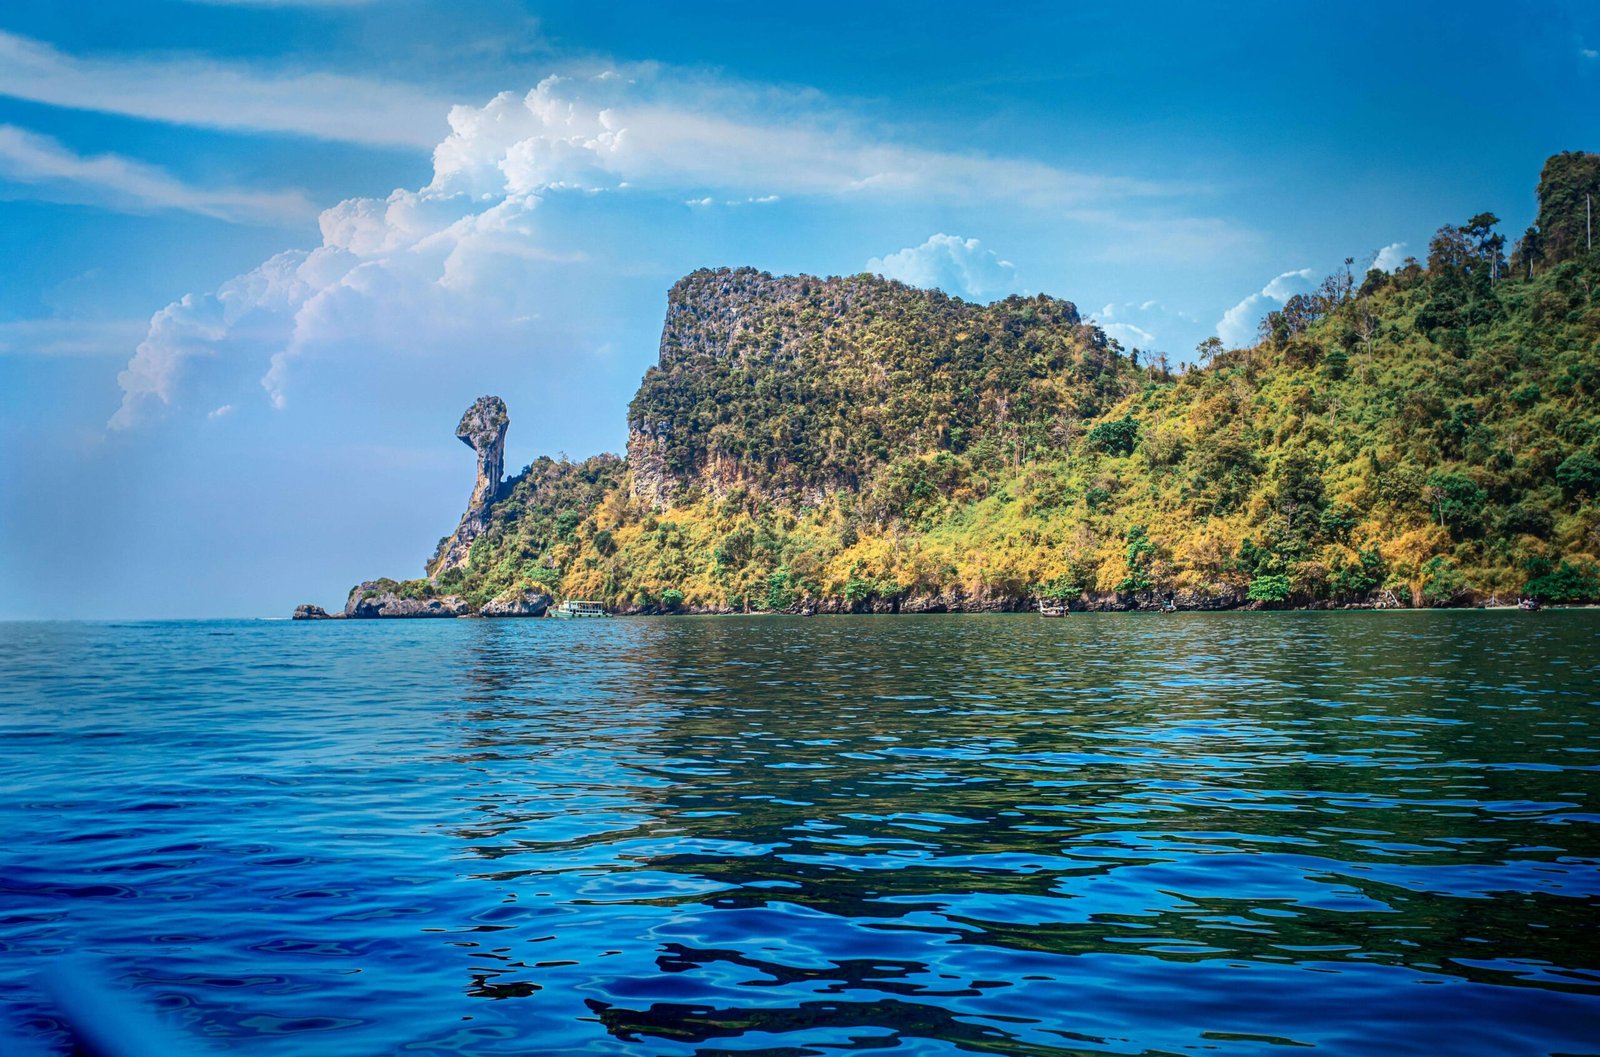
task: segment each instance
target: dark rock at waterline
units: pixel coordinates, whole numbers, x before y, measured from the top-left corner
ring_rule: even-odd
[[[297,606],[291,619],[298,620],[321,620],[338,619],[339,617],[329,613],[321,607],[313,604],[302,604]]]
[[[366,581],[353,588],[345,606],[344,616],[353,619],[396,618],[450,618],[470,615],[471,609],[467,602],[459,596],[450,595],[427,598],[402,597],[376,581]]]
[[[531,589],[516,590],[512,589],[503,593],[484,605],[479,612],[481,616],[488,618],[543,617],[554,600],[550,595]]]

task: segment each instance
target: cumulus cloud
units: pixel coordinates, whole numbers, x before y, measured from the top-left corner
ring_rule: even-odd
[[[939,289],[948,293],[969,298],[984,297],[1015,290],[1015,265],[983,247],[978,239],[938,233],[930,236],[924,243],[867,261],[868,270],[913,286]]]
[[[1270,280],[1260,291],[1245,298],[1226,311],[1216,327],[1216,334],[1230,347],[1242,347],[1250,345],[1255,340],[1258,323],[1266,312],[1282,305],[1297,293],[1308,293],[1315,288],[1311,269],[1305,268],[1282,273]]]
[[[1401,266],[1406,258],[1407,243],[1402,241],[1386,245],[1377,252],[1371,266],[1373,268],[1392,273]]]
[[[95,205],[120,211],[180,210],[229,221],[251,223],[281,223],[307,219],[316,210],[300,192],[259,192],[206,188],[187,184],[159,168],[110,153],[89,157],[75,153],[56,140],[12,125],[0,125],[0,178],[33,187],[40,196],[53,200]]]
[[[1059,210],[1074,202],[1156,192],[1148,185],[1072,172],[1031,162],[947,153],[884,142],[821,107],[813,95],[729,87],[645,66],[580,77],[549,76],[526,94],[502,93],[481,106],[455,106],[448,114],[449,133],[433,150],[433,175],[427,186],[341,202],[320,216],[321,245],[283,252],[209,293],[190,294],[158,312],[120,379],[124,400],[109,424],[122,429],[176,402],[186,374],[210,362],[265,361],[261,383],[273,405],[286,404],[295,362],[318,355],[428,355],[469,342],[476,346],[527,347],[531,323],[540,317],[552,264],[576,256],[551,246],[536,219],[550,196],[621,197],[669,206],[754,205],[805,197],[873,197],[970,202],[977,196],[1002,197],[1019,206]],[[975,297],[1014,289],[1014,268],[974,240],[941,234],[871,264],[889,275]]]
[[[0,95],[46,104],[201,127],[291,134],[370,145],[427,148],[437,143],[448,101],[401,82],[387,82],[326,73],[279,74],[207,59],[116,57],[83,58],[65,54],[46,44],[0,30]]]
[[[721,192],[751,201],[774,200],[778,196],[916,194],[925,198],[971,200],[972,195],[1001,196],[1026,206],[1056,208],[1114,197],[1166,193],[1160,186],[1126,179],[1073,172],[1035,162],[952,153],[905,146],[872,137],[807,96],[791,97],[693,80],[647,67],[577,78],[549,77],[528,94],[503,93],[482,107],[456,106],[450,113],[451,135],[434,150],[435,186],[475,193],[527,193],[543,187],[597,190],[637,187]]]

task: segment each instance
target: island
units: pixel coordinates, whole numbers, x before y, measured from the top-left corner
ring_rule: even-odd
[[[1566,603],[1600,600],[1600,268],[1588,211],[1600,191],[1600,154],[1566,151],[1547,160],[1538,183],[1538,221],[1509,246],[1492,212],[1439,228],[1426,254],[1391,271],[1346,265],[1262,320],[1258,342],[1238,349],[1209,338],[1186,366],[1119,344],[1065,300],[1043,295],[978,304],[867,274],[846,277],[776,276],[746,268],[695,271],[671,287],[658,355],[629,407],[626,457],[539,458],[509,479],[502,474],[509,409],[492,395],[468,407],[455,433],[478,458],[472,493],[456,531],[442,539],[422,578],[357,583],[339,615],[302,605],[296,619],[545,615],[555,598],[600,599],[616,613],[918,613],[1063,609],[1150,609],[1514,605],[1521,596]]]

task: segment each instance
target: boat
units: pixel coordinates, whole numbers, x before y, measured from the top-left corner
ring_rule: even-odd
[[[605,618],[609,616],[603,603],[594,601],[574,600],[565,600],[557,606],[548,611],[550,616],[561,619],[592,618]]]
[[[1042,617],[1066,617],[1070,611],[1067,603],[1063,601],[1047,602],[1040,598],[1038,611]]]
[[[1519,600],[1517,609],[1524,611],[1537,611],[1542,608],[1542,604],[1537,598],[1531,597],[1527,597]]]

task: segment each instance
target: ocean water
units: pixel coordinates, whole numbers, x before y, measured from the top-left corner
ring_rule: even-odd
[[[110,990],[212,1052],[263,1054],[951,1055],[1184,1054],[1600,1054],[1600,611],[814,618],[0,625],[0,991],[11,1041],[66,1053],[66,1034],[39,974]]]

